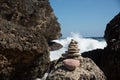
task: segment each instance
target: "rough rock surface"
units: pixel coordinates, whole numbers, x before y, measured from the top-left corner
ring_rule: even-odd
[[[60,27],[55,16],[54,17],[53,11],[51,8],[48,0],[0,0],[0,55],[4,56],[7,61],[5,64],[6,66],[5,69],[3,69],[1,69],[0,74],[0,80],[33,80],[38,77],[43,77],[44,74],[48,66],[49,61],[50,63],[49,53],[49,49],[48,42],[52,41],[51,40],[59,38],[60,34]],[[5,70],[3,72],[5,73],[5,77],[3,76],[2,71],[3,70]],[[10,71],[8,70],[6,68],[10,66]],[[0,64],[1,67],[4,64]],[[2,61],[2,60],[0,61],[1,63]]]
[[[18,78],[22,80],[25,78],[28,79],[34,78],[40,76],[38,77],[42,77],[43,74],[47,67],[47,65],[49,62],[49,54],[48,45],[45,39],[41,34],[37,35],[36,36],[36,32],[33,32],[27,29],[23,28],[22,27],[17,25],[17,26],[13,24],[12,23],[2,19],[3,20],[0,20],[0,50],[0,54],[4,55],[9,61],[11,64],[11,65],[15,70],[13,77],[13,79],[17,80],[17,78]],[[42,61],[44,62],[41,62]],[[39,73],[41,74],[38,74]]]
[[[76,59],[80,61],[81,62],[79,67],[75,68],[75,70],[71,71],[65,68],[64,64],[63,63],[64,58],[61,58],[57,61],[56,62],[54,65],[56,65],[54,67],[50,72],[46,80],[106,80],[106,76],[105,78],[104,74],[96,65],[91,59],[87,58],[78,57],[74,57],[74,59]]]
[[[115,45],[117,49],[118,48],[117,50],[120,50],[120,45],[117,44],[119,44],[120,36],[120,13],[117,15],[107,24],[104,37],[109,47],[113,47],[115,50]],[[118,46],[118,47],[117,48],[117,46]]]
[[[60,26],[58,22],[57,23],[57,19],[54,14],[52,8],[51,8],[49,3],[48,0],[0,0],[0,17],[1,17],[9,21],[11,21],[16,24],[21,25],[28,28],[32,28],[32,29],[37,31],[41,31],[48,41],[58,38],[60,35]]]
[[[105,74],[108,80],[119,80],[120,78],[120,13],[114,17],[107,25],[105,32],[105,36],[104,37],[107,43],[107,47],[102,50],[100,49],[87,52],[83,53],[82,56],[91,58],[103,71]]]
[[[10,76],[11,76],[11,72],[14,71],[12,67],[10,66],[10,62],[8,62],[7,58],[4,56],[0,54],[0,80],[9,80]]]

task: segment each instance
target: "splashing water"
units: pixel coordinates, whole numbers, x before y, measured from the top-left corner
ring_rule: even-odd
[[[70,33],[72,34],[68,37],[64,39],[54,40],[52,41],[55,42],[59,43],[64,46],[63,47],[63,48],[60,49],[56,51],[51,51],[50,53],[50,57],[51,61],[59,58],[60,56],[61,58],[61,54],[62,54],[66,51],[71,40],[72,39],[76,40],[78,43],[78,47],[80,48],[80,52],[83,53],[83,52],[92,50],[97,49],[104,49],[104,46],[105,48],[107,44],[106,44],[105,40],[101,40],[101,41],[95,39],[89,38],[84,38],[80,35],[77,33]]]

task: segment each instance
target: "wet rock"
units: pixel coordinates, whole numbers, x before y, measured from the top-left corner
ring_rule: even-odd
[[[107,43],[107,47],[102,50],[100,49],[95,50],[83,53],[82,52],[82,56],[91,58],[103,71],[105,74],[108,80],[116,80],[120,79],[120,67],[119,69],[120,65],[120,13],[117,15],[107,24],[104,37]]]
[[[102,62],[101,66],[101,70],[102,68],[108,78],[108,80],[113,80],[120,79],[120,67],[119,69],[120,65],[120,13],[117,15],[107,24],[105,32],[105,36],[104,36],[108,45],[104,50],[105,56],[102,57],[102,61],[100,62]],[[114,74],[117,73],[116,75]]]
[[[53,51],[61,49],[63,46],[61,44],[54,42],[48,42],[50,51]]]
[[[110,48],[117,51],[120,51],[120,43],[119,45],[120,41],[120,13],[117,15],[107,24],[104,37],[108,45],[108,47],[112,47]]]

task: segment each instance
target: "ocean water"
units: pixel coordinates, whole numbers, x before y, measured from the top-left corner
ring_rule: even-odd
[[[97,49],[105,49],[103,48],[107,46],[107,45],[105,41],[102,37],[86,37],[86,38],[81,36],[79,33],[73,33],[73,32],[70,34],[71,35],[65,38],[62,38],[58,40],[53,40],[53,42],[56,42],[61,44],[62,45],[64,46],[60,49],[55,51],[51,51],[50,53],[50,57],[51,61],[58,59],[60,56],[61,58],[61,54],[65,53],[65,52],[68,48],[68,46],[71,40],[72,39],[76,40],[78,42],[78,46],[80,50],[80,53],[84,53],[83,52],[92,50]],[[38,78],[35,80],[45,80],[48,74],[47,71],[42,79]]]
[[[107,44],[106,44],[105,40],[101,37],[86,37],[86,38],[81,36],[79,33],[73,33],[73,31],[70,35],[69,37],[68,35],[68,37],[57,40],[53,40],[53,42],[56,42],[61,44],[62,46],[63,44],[63,48],[60,49],[56,51],[51,51],[50,53],[50,57],[51,61],[59,58],[60,56],[61,58],[61,54],[63,54],[68,48],[68,46],[71,40],[72,39],[76,40],[78,42],[78,46],[80,50],[80,53],[84,53],[83,52],[92,50],[97,49],[104,49],[104,46],[105,48]]]

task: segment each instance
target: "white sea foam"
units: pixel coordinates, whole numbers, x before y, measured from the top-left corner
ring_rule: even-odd
[[[59,43],[63,45],[63,48],[60,49],[56,51],[51,51],[50,53],[50,57],[51,61],[59,58],[60,56],[61,58],[61,54],[65,52],[67,50],[68,46],[69,42],[70,44],[71,39],[73,39],[77,41],[78,43],[78,47],[79,45],[80,51],[81,53],[87,51],[89,51],[95,49],[102,49],[107,45],[105,41],[105,40],[98,41],[98,40],[90,38],[83,38],[82,36],[77,33],[70,33],[72,34],[68,37],[64,39],[55,40],[53,41]]]

